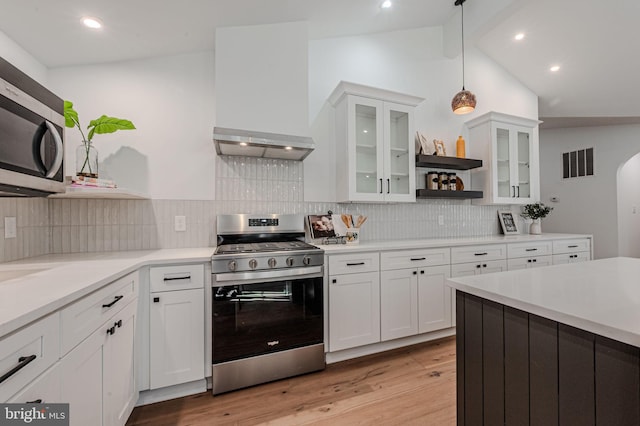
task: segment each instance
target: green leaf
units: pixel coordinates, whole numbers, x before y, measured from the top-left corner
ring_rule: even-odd
[[[69,101],[65,100],[64,103],[64,109],[65,127],[74,127],[79,121],[78,114],[73,108],[73,103]]]
[[[136,129],[134,125],[131,121],[124,119],[102,115],[99,119],[91,120],[87,129],[90,129],[88,136],[88,140],[92,140],[94,133],[101,134],[113,133],[119,130],[131,130]]]

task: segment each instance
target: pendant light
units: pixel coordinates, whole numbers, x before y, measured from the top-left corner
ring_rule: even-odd
[[[457,6],[461,6],[462,16],[462,24],[461,26],[462,30],[461,34],[462,44],[462,71],[463,81],[462,90],[453,97],[451,104],[452,109],[455,114],[466,114],[471,112],[475,109],[476,103],[476,98],[473,93],[465,89],[464,84],[464,67],[465,63],[464,58],[464,14],[463,3],[467,0],[456,0],[454,4]]]

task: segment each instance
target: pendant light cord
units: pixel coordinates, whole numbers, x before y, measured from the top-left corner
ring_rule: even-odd
[[[464,8],[463,3],[464,5],[464,0],[460,3],[461,9],[461,14],[462,18],[461,20],[462,52],[462,65],[463,79],[463,83],[462,90],[465,90],[465,57],[464,36]]]

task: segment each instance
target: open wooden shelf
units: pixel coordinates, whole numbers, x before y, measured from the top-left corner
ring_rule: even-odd
[[[111,188],[89,187],[77,187],[67,186],[65,193],[52,194],[48,198],[78,198],[101,199],[148,199],[148,196],[134,191],[122,188]]]
[[[458,191],[438,190],[420,189],[416,189],[416,198],[436,198],[459,199],[475,199],[483,197],[483,191]]]
[[[483,160],[442,156],[428,155],[416,155],[416,159],[415,163],[416,167],[443,168],[455,170],[468,170],[480,167],[483,165]]]

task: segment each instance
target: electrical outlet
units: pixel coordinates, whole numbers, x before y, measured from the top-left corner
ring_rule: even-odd
[[[183,232],[186,231],[186,216],[175,216],[174,221],[174,225],[175,231],[179,232]]]
[[[16,217],[6,217],[4,218],[5,228],[5,239],[16,238],[17,236],[17,232]]]
[[[440,226],[444,226],[444,216],[442,215],[438,215],[438,225]]]

